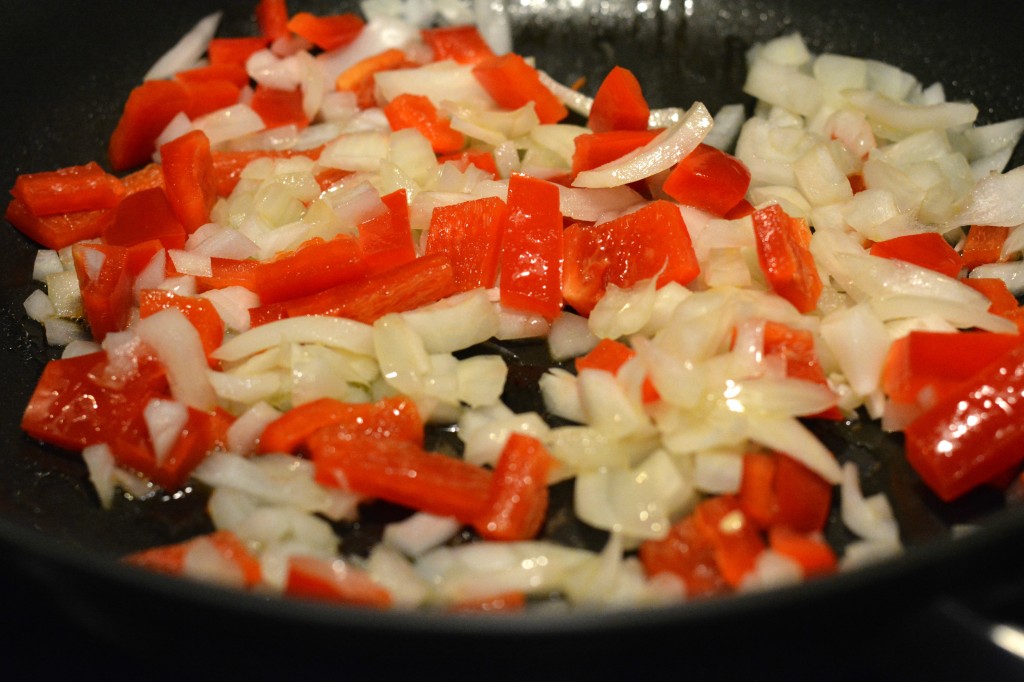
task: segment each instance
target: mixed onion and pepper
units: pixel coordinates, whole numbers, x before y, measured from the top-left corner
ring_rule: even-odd
[[[587,606],[655,604],[797,582],[898,554],[903,546],[888,498],[863,493],[856,465],[839,461],[808,429],[809,420],[879,420],[884,430],[904,433],[908,461],[937,498],[950,502],[981,486],[1014,487],[1024,455],[1024,316],[1016,297],[1024,288],[1024,170],[1005,170],[1024,127],[1024,119],[976,126],[977,109],[880,61],[811,52],[796,33],[751,48],[745,90],[757,105],[651,109],[634,74],[617,66],[587,95],[546,75],[541,62],[512,53],[504,18],[482,4],[365,2],[360,14],[290,13],[283,0],[258,0],[258,36],[219,37],[219,13],[203,19],[129,94],[104,161],[18,176],[6,214],[8,222],[40,245],[33,276],[44,285],[24,305],[64,354],[46,366],[21,422],[28,436],[81,453],[101,505],[194,486],[207,488],[213,531],[180,544],[144,549],[124,560],[148,568],[251,590],[376,607],[515,610],[535,601]],[[502,401],[509,365],[488,347],[545,342],[552,362],[538,383],[545,411],[515,412]],[[600,552],[560,545],[544,536],[551,485],[571,480],[577,520],[608,535]],[[334,529],[377,500],[405,510],[368,552],[349,552]],[[837,549],[821,533],[834,513],[854,540]],[[458,447],[430,449],[424,435],[435,427],[457,434]]]

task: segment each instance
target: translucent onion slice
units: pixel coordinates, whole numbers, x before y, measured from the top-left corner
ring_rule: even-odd
[[[991,175],[980,180],[966,198],[962,209],[948,221],[947,227],[956,227],[975,224],[1012,227],[1024,223],[1024,202],[1019,201],[1024,192],[1024,165],[998,175]]]
[[[860,486],[859,475],[856,465],[851,462],[843,464],[841,486],[841,514],[844,525],[862,538],[870,540],[898,543],[899,537],[896,521],[888,499],[880,493],[865,499]]]
[[[384,528],[382,540],[384,544],[399,550],[407,556],[416,557],[447,542],[460,531],[462,524],[452,517],[442,517],[423,512],[418,512],[401,521],[387,524]]]
[[[208,412],[217,406],[217,397],[207,376],[208,361],[196,329],[179,310],[170,308],[141,319],[133,327],[139,338],[154,351],[166,369],[172,396],[183,404]]]
[[[321,316],[302,316],[273,322],[261,325],[232,338],[219,347],[213,354],[216,359],[228,362],[237,361],[286,342],[297,343],[318,343],[364,355],[373,355],[373,329],[368,325],[344,318]]]
[[[167,52],[160,57],[150,68],[144,76],[144,80],[157,80],[167,78],[178,72],[195,66],[206,51],[210,41],[217,31],[223,13],[219,11],[208,15],[202,19],[190,30]]]
[[[572,184],[577,187],[615,187],[644,179],[670,168],[697,147],[711,129],[714,120],[702,102],[695,102],[680,122],[667,128],[649,143],[617,160],[594,169],[578,173]]]

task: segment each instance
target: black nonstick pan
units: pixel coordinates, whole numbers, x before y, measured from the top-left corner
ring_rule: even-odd
[[[12,230],[0,231],[0,383],[8,393],[0,403],[0,601],[5,606],[0,648],[9,658],[50,672],[63,661],[79,670],[152,676],[202,671],[203,660],[256,677],[289,677],[308,669],[331,674],[422,674],[447,677],[624,678],[664,670],[678,677],[695,674],[830,679],[935,674],[996,677],[1021,671],[1018,659],[990,640],[990,630],[1023,615],[1024,511],[1006,508],[1000,492],[981,490],[952,505],[940,504],[902,461],[899,441],[869,423],[822,428],[822,437],[842,458],[855,460],[865,474],[867,492],[886,491],[894,503],[908,549],[905,555],[872,567],[801,586],[652,610],[605,613],[537,613],[486,618],[414,613],[377,613],[262,597],[141,573],[118,564],[116,558],[135,549],[180,540],[207,529],[201,491],[101,510],[77,455],[39,445],[18,429],[22,411],[46,360],[55,355],[21,307],[30,290],[34,245]],[[586,76],[589,93],[615,63],[636,73],[652,106],[687,105],[699,98],[712,110],[743,99],[744,53],[753,43],[793,31],[802,32],[812,50],[875,58],[898,65],[928,83],[941,80],[950,99],[970,99],[979,106],[981,123],[1023,116],[1024,24],[1005,3],[778,0],[505,0],[517,52],[536,56],[539,65],[564,83]],[[105,146],[127,94],[153,62],[204,15],[223,9],[222,35],[253,34],[253,0],[151,2],[37,0],[0,5],[0,186],[10,188],[17,174],[105,159]],[[542,363],[534,349],[518,348],[509,399],[523,403]],[[289,9],[334,12],[353,10],[354,2],[292,2]]]

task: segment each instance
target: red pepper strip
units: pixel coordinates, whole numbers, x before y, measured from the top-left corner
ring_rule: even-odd
[[[522,56],[513,53],[484,58],[473,69],[473,74],[483,87],[500,106],[507,109],[518,109],[533,101],[537,116],[542,124],[557,123],[568,116],[568,110],[548,88],[541,82],[539,72],[525,61]]]
[[[405,54],[401,49],[391,48],[366,58],[349,67],[336,78],[335,87],[337,91],[350,91],[356,93],[358,106],[365,109],[377,105],[374,89],[374,77],[377,72],[396,69],[413,65],[407,59]]]
[[[144,439],[147,432],[142,416],[143,407],[152,398],[167,395],[168,386],[164,368],[154,356],[142,355],[129,375],[109,370],[106,352],[96,353],[50,361],[45,367],[25,410],[20,427],[30,436],[65,449],[80,450],[87,446],[111,441],[119,433],[134,439]]]
[[[381,272],[412,261],[417,257],[410,227],[407,194],[404,188],[381,197],[387,209],[384,213],[365,221],[358,226],[359,244],[370,273]]]
[[[480,287],[491,288],[495,283],[507,210],[505,202],[495,197],[487,197],[450,205],[436,207],[432,213],[425,247],[425,254],[441,254],[450,259],[457,291],[465,291]]]
[[[587,124],[590,129],[596,133],[617,130],[626,130],[647,131],[650,109],[639,82],[631,71],[621,66],[614,66],[600,85],[594,97]]]
[[[586,355],[576,358],[574,363],[577,372],[587,369],[597,369],[617,374],[621,366],[637,354],[630,347],[621,342],[615,340],[604,338]],[[642,398],[645,403],[653,402],[659,400],[660,396],[650,379],[646,378],[642,386]]]
[[[661,573],[670,573],[678,577],[685,583],[687,596],[698,597],[725,593],[727,586],[715,560],[715,548],[710,539],[698,531],[695,519],[691,514],[673,525],[665,539],[644,541],[639,547],[638,554],[646,574],[652,577]]]
[[[37,217],[19,199],[11,199],[3,216],[13,227],[38,244],[49,249],[58,250],[83,240],[100,237],[104,230],[114,219],[114,209],[103,209]]]
[[[122,181],[126,190],[126,196],[148,189],[163,187],[163,175],[161,165],[154,162],[147,165],[122,177]]]
[[[329,51],[348,45],[358,37],[364,27],[365,23],[359,15],[352,13],[329,15],[315,15],[308,12],[298,12],[288,20],[287,27],[291,32],[305,39],[322,50]]]
[[[184,575],[186,558],[189,552],[203,542],[210,542],[223,557],[238,567],[245,587],[253,587],[261,583],[262,575],[259,560],[250,553],[240,538],[231,531],[220,530],[179,543],[161,546],[140,551],[123,557],[122,562],[144,569],[179,576]]]
[[[291,556],[287,562],[287,571],[284,589],[284,594],[290,597],[357,606],[385,609],[391,607],[393,600],[391,593],[385,588],[373,581],[368,573],[341,559],[325,559],[309,556]]]
[[[484,39],[475,25],[458,25],[454,26],[437,27],[420,30],[423,41],[433,50],[433,57],[435,61],[451,59],[461,64],[475,64],[494,55],[493,51]]]
[[[194,130],[161,146],[160,150],[164,177],[164,188],[169,200],[171,208],[189,235],[209,221],[210,212],[217,198],[217,188],[209,139],[202,131]]]
[[[192,120],[207,114],[238,103],[242,91],[242,87],[227,79],[202,79],[192,80],[178,79],[183,85],[188,96],[188,104],[184,113]]]
[[[790,302],[803,314],[816,308],[823,286],[812,256],[809,250],[810,232],[805,221],[792,218],[776,203],[755,211],[752,215],[759,263],[773,291]]]
[[[455,518],[466,524],[472,524],[487,507],[492,488],[492,472],[447,455],[426,451],[422,447],[408,441],[376,438],[337,438],[332,428],[328,427],[313,434],[308,441],[317,481],[324,485],[337,486],[367,497],[382,499],[412,509]]]
[[[996,315],[1004,315],[1015,312],[1020,306],[1016,298],[1010,290],[1004,280],[996,278],[980,278],[969,277],[959,280],[964,284],[973,288],[987,297],[991,304],[987,311]]]
[[[548,473],[554,461],[541,443],[533,437],[519,433],[511,433],[494,470],[489,496],[484,510],[474,521],[473,526],[483,538],[491,540],[525,540],[533,538],[538,534],[543,524],[547,510],[549,497],[547,483]]]
[[[258,114],[268,130],[289,125],[295,125],[300,130],[308,126],[309,119],[304,110],[302,100],[303,96],[301,89],[287,90],[272,88],[257,84],[249,104],[252,109]]]
[[[773,520],[773,525],[782,525],[801,532],[819,531],[823,529],[828,518],[831,506],[832,485],[824,479],[793,458],[781,453],[776,453],[775,460],[774,490],[777,503],[777,511]]]
[[[113,245],[130,246],[156,239],[167,249],[182,249],[188,237],[184,228],[172,209],[163,188],[157,187],[138,191],[126,196],[117,208],[113,222],[103,232],[102,236],[105,243]]]
[[[597,226],[574,224],[564,230],[564,269],[562,293],[566,302],[581,315],[588,316],[611,283],[624,289],[646,279],[657,277],[657,287],[673,281],[686,285],[699,274],[699,265],[683,219],[677,207],[668,201],[655,201],[635,211]]]
[[[505,306],[542,315],[550,320],[560,315],[562,303],[561,287],[563,251],[563,225],[557,186],[547,181],[516,173],[509,180],[506,223],[503,234],[500,261],[500,301]]]
[[[366,274],[367,266],[362,257],[362,251],[355,237],[342,234],[329,240],[313,239],[293,251],[263,262],[241,261],[243,265],[231,266],[215,260],[213,264],[215,279],[231,272],[243,279],[252,277],[248,288],[258,294],[263,305],[287,301],[328,289],[339,284],[356,280]]]
[[[213,351],[223,343],[225,328],[223,320],[210,300],[193,296],[180,295],[170,291],[155,289],[148,289],[140,292],[139,301],[140,317],[144,318],[166,308],[175,308],[182,312],[186,318],[196,329],[211,366],[215,366],[217,362],[210,357]]]
[[[255,52],[265,48],[269,42],[266,37],[261,36],[257,37],[236,37],[214,38],[210,41],[207,53],[211,66],[230,65],[244,67],[249,57]]]
[[[127,99],[122,114],[109,141],[108,156],[113,171],[125,170],[149,162],[155,150],[155,141],[173,117],[187,108],[189,99],[186,89],[180,82],[172,80],[149,80],[132,90]]]
[[[84,313],[93,336],[99,342],[109,333],[125,329],[130,321],[133,302],[132,279],[127,266],[128,251],[126,247],[89,243],[82,243],[73,246],[72,254],[81,291]],[[101,261],[100,265],[96,269],[96,263]]]
[[[927,268],[953,278],[957,278],[963,266],[960,256],[939,233],[927,232],[900,236],[873,244],[870,249],[870,255],[904,261]]]
[[[699,503],[694,513],[695,524],[698,532],[708,538],[714,549],[715,562],[724,579],[729,586],[735,588],[739,586],[746,575],[753,569],[760,554],[765,548],[765,542],[755,525],[743,512],[736,497],[732,495],[723,495],[707,499]]]
[[[810,331],[797,329],[772,321],[766,321],[764,328],[764,344],[763,351],[766,356],[781,356],[785,363],[786,376],[812,382],[828,388],[829,384],[819,360],[813,335]],[[814,417],[837,420],[842,419],[842,414],[838,407],[832,407]]]
[[[968,229],[962,250],[962,264],[964,268],[972,269],[980,265],[998,262],[1001,258],[1003,245],[1009,235],[1010,228],[1003,226],[973,225]]]
[[[741,483],[737,495],[740,506],[748,517],[762,529],[766,529],[773,524],[778,513],[778,503],[775,488],[776,461],[774,455],[763,453],[744,453],[743,458],[743,465]]]
[[[951,333],[920,331],[914,331],[893,341],[887,354],[882,374],[882,387],[887,396],[896,403],[927,408],[956,390],[961,383],[970,379],[996,359],[1021,342],[1020,335],[965,331]],[[956,358],[956,362],[950,362],[950,358]]]
[[[84,165],[62,168],[57,170],[18,175],[10,194],[23,203],[31,213],[37,217],[116,207],[126,192],[121,180],[105,171],[94,161]]]
[[[127,254],[126,267],[134,285],[134,281],[138,276],[152,260],[157,253],[165,249],[165,245],[156,239],[150,239],[127,247]]]
[[[405,397],[391,397],[372,403],[347,403],[331,398],[322,398],[294,407],[266,426],[260,437],[258,449],[260,453],[279,452],[295,454],[304,450],[307,439],[316,432],[326,427],[334,427],[333,437],[340,440],[367,437],[402,439],[422,446],[424,441],[424,425],[415,404]]]
[[[261,35],[272,41],[281,38],[289,36],[288,23],[288,14],[285,0],[258,0],[255,9],[255,15]]]
[[[743,200],[750,185],[751,174],[745,164],[735,157],[708,145],[701,143],[672,169],[662,185],[662,189],[666,194],[682,204],[696,207],[719,216],[725,216]]]
[[[458,152],[465,146],[466,140],[462,133],[453,129],[448,119],[441,114],[431,100],[425,96],[408,93],[403,93],[394,98],[384,106],[383,111],[392,129],[399,130],[412,128],[420,132],[431,144],[433,151],[437,154],[446,154]]]
[[[571,173],[573,177],[581,172],[593,169],[615,160],[647,144],[659,134],[662,130],[613,130],[599,133],[585,133],[574,137],[574,150]]]
[[[905,430],[906,458],[925,482],[943,501],[951,501],[1019,465],[1024,458],[1024,415],[1022,411],[1024,396],[1024,343],[1018,343],[963,383],[943,396],[935,405],[915,418]]]
[[[278,319],[307,315],[329,315],[348,318],[370,324],[385,314],[405,311],[440,300],[456,293],[453,270],[446,257],[436,254],[422,257],[393,269],[341,284],[315,294],[252,309],[250,313],[253,326]]]
[[[220,409],[208,413],[188,407],[188,421],[171,448],[162,461],[158,462],[147,436],[141,439],[128,434],[116,434],[108,444],[115,459],[121,466],[138,472],[167,491],[180,490],[187,482],[192,472],[212,450],[223,448],[226,441],[226,433],[234,418],[230,414]],[[139,405],[140,412],[145,405]]]
[[[768,530],[768,543],[770,548],[776,552],[793,560],[799,564],[805,577],[811,577],[830,574],[836,571],[838,564],[835,552],[818,533],[802,533],[784,526],[774,526]]]
[[[243,63],[211,63],[205,66],[195,68],[177,72],[173,77],[177,80],[184,83],[191,83],[211,81],[226,81],[236,86],[240,89],[250,84],[250,79]]]

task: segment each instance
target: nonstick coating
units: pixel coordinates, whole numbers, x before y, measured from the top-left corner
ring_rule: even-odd
[[[977,584],[1001,585],[1019,562],[1024,531],[1022,514],[1003,511],[999,495],[981,491],[950,507],[938,504],[901,460],[898,441],[867,424],[821,432],[838,453],[861,466],[869,489],[890,492],[910,548],[906,556],[869,569],[791,589],[642,612],[531,615],[484,619],[420,614],[380,614],[245,595],[129,570],[113,560],[127,551],[186,538],[207,528],[200,493],[100,509],[77,456],[39,445],[22,434],[17,423],[44,362],[54,355],[20,305],[29,292],[34,246],[13,231],[0,231],[0,383],[10,392],[0,405],[0,540],[7,586],[24,585],[41,604],[103,644],[159,654],[167,644],[259,661],[280,661],[287,651],[349,667],[418,669],[424,666],[484,661],[496,677],[556,657],[576,672],[607,670],[606,663],[627,661],[634,667],[685,655],[691,664],[722,670],[738,657],[718,658],[724,642],[811,641],[829,656],[842,657],[847,638],[870,627],[885,633],[941,596],[975,594]],[[1018,82],[1024,55],[1020,21],[1001,2],[883,2],[640,0],[628,2],[508,0],[517,52],[537,56],[538,65],[565,83],[584,77],[590,94],[613,64],[636,72],[652,106],[684,105],[699,98],[711,109],[741,101],[745,51],[752,43],[799,30],[812,50],[881,59],[904,68],[926,83],[942,81],[949,99],[970,99],[980,107],[980,123],[1024,116],[1024,89]],[[223,8],[222,36],[253,34],[252,0],[149,2],[39,0],[0,5],[0,76],[3,80],[0,185],[10,188],[17,174],[105,159],[105,146],[126,96],[148,67],[202,16]],[[354,4],[291,1],[289,10],[350,11]],[[948,538],[951,527],[976,524],[978,531],[955,542]],[[527,360],[521,376],[537,370]]]

